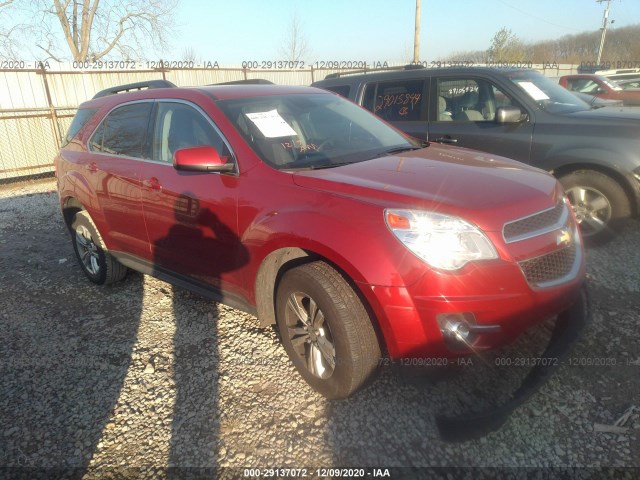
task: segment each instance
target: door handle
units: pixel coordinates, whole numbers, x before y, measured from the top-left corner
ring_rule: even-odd
[[[459,141],[456,139],[448,136],[446,137],[440,137],[435,140],[435,142],[439,143],[448,144],[455,144]]]
[[[156,177],[151,177],[153,178],[143,180],[142,184],[144,185],[142,186],[153,191],[158,191],[159,193],[162,189],[162,187],[159,181]]]
[[[86,169],[90,172],[92,173],[96,173],[98,171],[98,167],[96,163],[94,162],[90,162],[90,163],[86,165]]]

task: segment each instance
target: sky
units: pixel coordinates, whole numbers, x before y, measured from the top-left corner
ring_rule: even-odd
[[[176,35],[172,42],[175,46],[171,54],[173,60],[181,60],[190,48],[199,61],[216,61],[222,64],[239,64],[245,61],[265,61],[282,59],[280,52],[294,12],[299,17],[309,49],[305,62],[334,61],[400,62],[412,57],[414,28],[415,0],[234,0],[182,0],[176,14]],[[502,27],[510,28],[522,41],[543,40],[600,28],[606,3],[601,4],[594,0],[422,0],[420,61],[433,61],[455,52],[487,49],[494,34]],[[614,22],[611,28],[640,23],[640,0],[612,0],[610,18]]]

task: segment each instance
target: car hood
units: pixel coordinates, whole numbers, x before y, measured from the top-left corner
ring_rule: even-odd
[[[610,119],[619,120],[626,119],[640,121],[640,108],[634,107],[605,107],[596,109],[579,111],[566,114],[566,116],[575,118],[584,119],[605,120]]]
[[[543,171],[509,159],[462,148],[431,144],[428,148],[374,159],[353,164],[329,169],[299,171],[293,174],[293,180],[298,186],[325,191],[380,205],[384,208],[418,208],[461,216],[488,231],[500,231],[504,223],[554,206],[560,199],[562,193],[555,178]]]
[[[571,92],[589,104],[595,106],[623,106],[623,101],[619,99],[615,100],[601,98],[587,94],[579,92]]]

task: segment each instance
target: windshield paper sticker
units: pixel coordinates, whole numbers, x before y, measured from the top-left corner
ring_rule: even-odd
[[[274,138],[288,136],[297,136],[296,132],[291,127],[278,113],[277,109],[265,112],[249,113],[245,114],[256,126],[266,138]]]
[[[521,87],[536,101],[548,100],[550,97],[545,94],[541,89],[531,82],[523,81],[525,82],[518,82],[518,85]]]

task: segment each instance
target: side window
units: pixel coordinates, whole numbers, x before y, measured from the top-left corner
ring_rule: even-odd
[[[368,84],[365,88],[363,102],[363,106],[377,115],[387,121],[416,121],[425,120],[423,112],[424,99],[423,94],[424,84],[424,80],[398,80],[400,81],[374,83]]]
[[[584,85],[580,90],[582,92],[595,94],[596,93],[602,93],[603,89],[595,81],[591,80],[587,80]]]
[[[174,152],[179,149],[198,146],[210,146],[216,149],[221,156],[231,155],[222,138],[208,120],[196,109],[186,104],[175,102],[159,102],[155,122],[152,149],[152,159],[172,164]]]
[[[93,135],[90,142],[90,147],[92,151],[139,158],[146,158],[144,146],[152,104],[151,102],[138,103],[125,105],[117,108],[110,113]]]
[[[577,79],[567,79],[567,89],[571,91],[578,91],[580,87],[579,88],[579,83],[582,83]]]
[[[437,115],[438,121],[473,122],[493,122],[497,108],[508,106],[517,106],[511,97],[495,85],[486,80],[467,78],[457,78],[453,79],[438,79],[438,106]]]
[[[585,93],[598,93],[599,87],[597,83],[590,79],[580,78],[576,78],[574,79],[568,79],[567,86],[568,90],[580,92]]]
[[[89,145],[89,149],[94,152],[113,153],[115,152],[105,152],[103,144],[105,127],[106,125],[106,121],[103,121],[96,130],[90,139]]]

